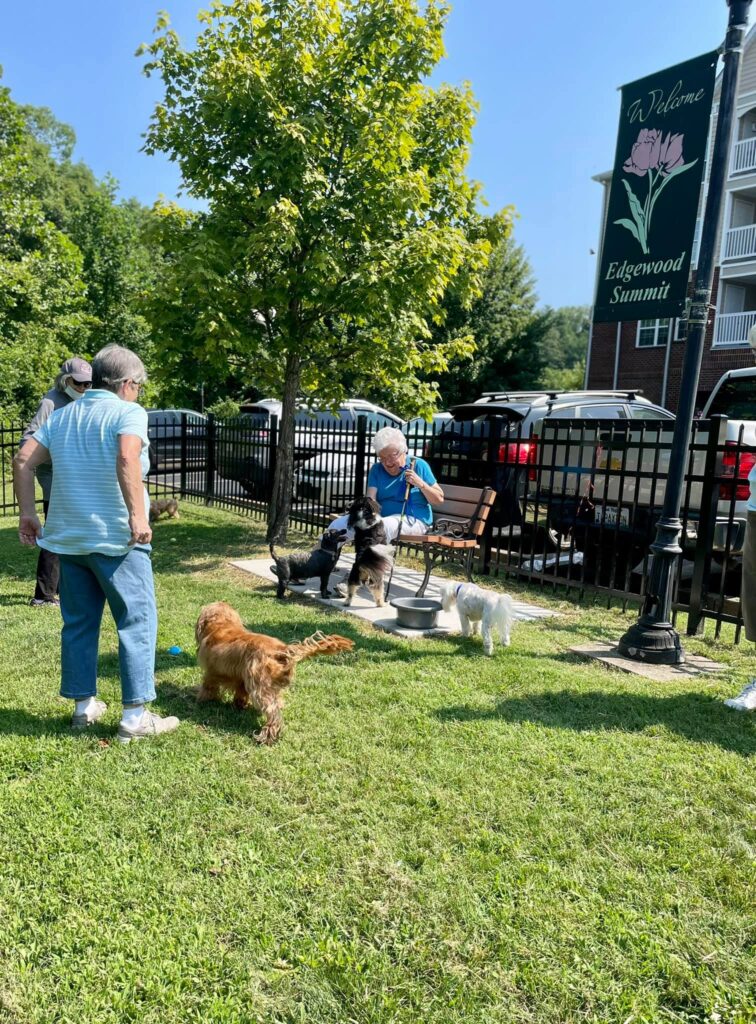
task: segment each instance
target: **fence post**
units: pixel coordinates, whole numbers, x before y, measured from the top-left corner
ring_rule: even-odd
[[[187,473],[188,451],[187,424],[187,414],[182,411],[181,416],[180,464],[180,472],[179,493],[181,498],[185,498]]]
[[[487,458],[487,484],[497,491],[497,497],[485,525],[481,548],[481,558],[482,562],[481,573],[485,575],[490,574],[490,568],[494,526],[497,525],[500,533],[502,524],[496,522],[498,509],[500,519],[502,506],[501,481],[503,477],[499,460],[499,450],[501,441],[502,425],[500,419],[496,418],[490,422]]]
[[[367,416],[360,414],[357,418],[357,431],[355,455],[355,473],[354,486],[355,488],[354,497],[357,498],[365,494],[365,462],[366,454]]]
[[[276,415],[271,414],[270,419],[268,439],[268,454],[267,465],[268,469],[266,493],[268,503],[272,502],[274,482],[277,460],[278,436],[278,431],[279,421]]]
[[[206,449],[205,453],[206,457],[205,468],[205,505],[212,505],[215,494],[216,439],[216,423],[214,413],[209,413],[207,418],[206,431]]]
[[[706,447],[697,538],[689,604],[687,635],[696,635],[703,631],[704,616],[702,611],[707,591],[707,585],[711,564],[713,542],[716,523],[720,481],[717,470],[726,436],[727,424],[727,416],[711,416]],[[738,482],[733,480],[733,489]]]

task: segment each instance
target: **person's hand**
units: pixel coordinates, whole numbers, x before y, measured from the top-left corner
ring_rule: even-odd
[[[411,486],[420,488],[424,481],[414,470],[407,468],[405,471],[405,481]]]
[[[19,538],[22,545],[32,547],[36,546],[36,542],[37,538],[42,536],[42,526],[38,515],[35,513],[30,515],[26,515],[22,514],[19,519]]]
[[[129,524],[131,532],[131,538],[129,542],[129,546],[137,544],[147,544],[151,542],[152,536],[152,531],[148,521],[144,513],[140,513],[129,516]]]

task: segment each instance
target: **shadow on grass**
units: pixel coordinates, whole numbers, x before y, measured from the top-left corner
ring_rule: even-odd
[[[204,571],[218,566],[228,561],[267,555],[264,543],[264,529],[257,530],[249,519],[240,520],[238,524],[214,524],[181,519],[181,521],[169,520],[154,529],[152,561],[154,573],[196,573],[200,567]]]
[[[756,730],[747,715],[729,709],[720,702],[704,695],[692,692],[664,697],[596,691],[586,693],[563,692],[545,692],[528,697],[502,699],[491,710],[464,706],[453,706],[437,709],[433,714],[442,722],[501,720],[515,723],[530,722],[553,728],[582,732],[619,731],[630,733],[642,732],[648,728],[657,725],[695,742],[716,744],[726,750],[745,756],[756,754]]]
[[[0,708],[0,735],[30,736],[35,737],[54,737],[71,734],[71,706],[61,706],[61,712],[56,715],[43,715],[12,707]]]
[[[33,596],[33,581],[29,592],[0,595],[0,607],[25,606],[30,606],[31,597]],[[52,611],[52,606],[41,606],[40,609],[45,613]]]

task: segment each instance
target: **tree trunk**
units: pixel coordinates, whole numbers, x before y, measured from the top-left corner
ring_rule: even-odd
[[[273,486],[269,508],[267,540],[281,546],[285,543],[293,489],[295,414],[301,374],[301,361],[299,356],[290,354],[286,363],[281,417]]]

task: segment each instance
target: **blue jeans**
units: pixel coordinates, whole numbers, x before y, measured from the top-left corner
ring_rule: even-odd
[[[96,695],[99,632],[106,599],[116,624],[119,641],[119,660],[123,704],[141,704],[155,699],[154,673],[157,632],[157,615],[150,552],[141,548],[132,548],[126,555],[113,556],[96,553],[82,555],[60,555],[60,601],[63,624],[61,639],[61,693],[63,697],[79,700]]]

